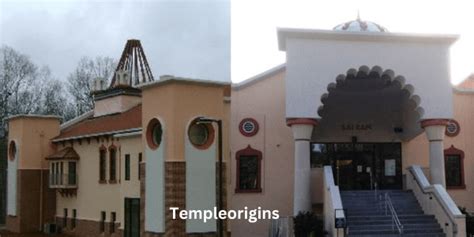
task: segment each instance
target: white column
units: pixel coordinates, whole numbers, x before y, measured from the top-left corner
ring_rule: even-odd
[[[444,145],[443,143],[447,121],[448,120],[442,119],[431,119],[422,121],[422,126],[429,141],[429,154],[430,158],[429,162],[430,168],[430,176],[432,184],[440,184],[444,187],[446,187],[445,171],[444,152]]]
[[[289,126],[291,126],[295,143],[294,168],[294,185],[293,208],[293,214],[296,215],[301,211],[311,211],[312,207],[311,200],[311,194],[310,190],[311,186],[310,147],[310,141],[313,128],[317,123],[316,120],[308,119],[295,119],[287,122]]]

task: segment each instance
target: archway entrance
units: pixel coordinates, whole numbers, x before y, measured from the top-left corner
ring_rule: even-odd
[[[383,71],[380,67],[376,66],[371,69],[363,65],[359,70],[351,69],[345,74],[337,76],[336,83],[328,84],[328,92],[321,96],[322,106],[317,110],[320,117],[319,125],[313,130],[311,149],[312,165],[331,165],[333,169],[334,179],[337,185],[343,190],[402,189],[402,147],[401,142],[409,140],[423,132],[418,123],[424,111],[419,105],[420,99],[414,92],[414,87],[405,83],[405,79],[401,76],[395,76],[394,72],[390,70]]]

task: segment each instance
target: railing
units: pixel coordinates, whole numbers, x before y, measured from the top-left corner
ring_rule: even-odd
[[[420,166],[413,166],[409,167],[409,176],[407,179],[407,188],[413,191],[424,212],[427,214],[434,215],[437,220],[443,229],[444,233],[449,237],[466,236],[466,227],[465,216],[460,211],[443,186],[439,184],[430,184],[424,174]]]
[[[334,184],[334,178],[331,166],[324,166],[324,183],[323,181],[324,189],[324,215],[325,229],[329,234],[329,236],[344,236],[344,228],[336,228],[335,220],[337,219],[346,222],[339,190],[339,187]]]
[[[51,174],[50,172],[49,181],[49,187],[52,188],[77,188],[77,184],[78,178],[77,174]]]
[[[398,230],[399,234],[403,234],[403,225],[402,225],[396,212],[392,202],[389,194],[387,193],[385,193],[385,215],[387,215],[389,210],[392,218],[392,231],[396,230],[395,229],[394,227],[396,226]]]

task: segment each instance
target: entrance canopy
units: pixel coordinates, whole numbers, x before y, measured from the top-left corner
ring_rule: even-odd
[[[390,140],[395,130],[398,137],[402,139],[408,139],[419,133],[417,122],[421,119],[438,118],[450,119],[453,115],[452,102],[452,90],[449,71],[449,47],[458,37],[453,35],[422,35],[381,32],[356,32],[321,30],[291,29],[278,29],[279,50],[286,51],[287,56],[286,69],[286,118],[311,118],[320,120],[320,130],[324,127],[341,130],[362,132],[361,126],[373,126],[371,130],[390,131],[390,136],[378,134]],[[318,131],[322,134],[314,139],[321,140],[330,139],[328,131]],[[376,139],[377,135],[367,139]]]

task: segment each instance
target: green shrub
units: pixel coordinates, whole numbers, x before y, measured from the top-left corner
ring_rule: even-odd
[[[301,237],[324,236],[325,232],[323,226],[323,221],[311,212],[299,212],[297,216],[293,218],[294,224],[294,231],[295,237]]]

